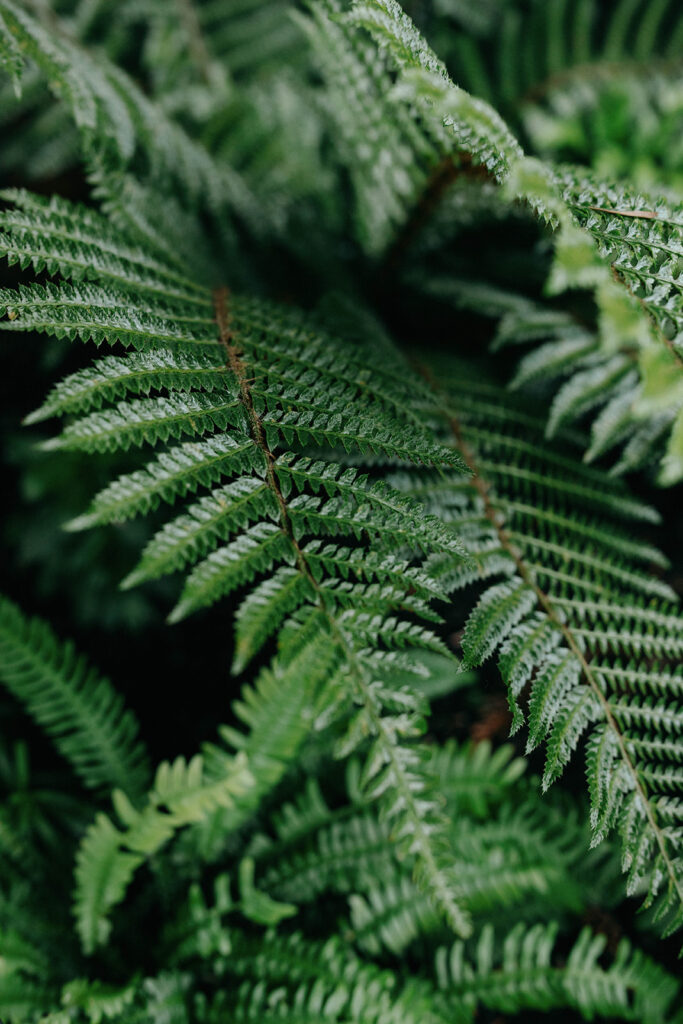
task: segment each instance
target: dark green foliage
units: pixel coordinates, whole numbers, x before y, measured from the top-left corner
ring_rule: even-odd
[[[26,708],[52,739],[62,755],[70,761],[74,770],[88,787],[109,791],[115,785],[135,798],[146,785],[149,770],[145,751],[137,736],[138,725],[131,711],[123,709],[123,701],[107,680],[100,678],[84,659],[76,654],[72,644],[61,644],[48,627],[39,620],[26,620],[17,607],[4,597],[0,597],[0,677],[7,688]]]
[[[294,1024],[441,1024],[536,1014],[661,1024],[683,1021],[676,958],[683,921],[683,617],[678,603],[680,539],[661,530],[656,484],[679,488],[683,473],[680,13],[670,0],[481,0],[303,0],[286,4],[267,0],[0,0],[1,118],[0,305],[8,370],[6,477],[23,495],[11,499],[7,578],[0,604],[0,715],[8,730],[0,742],[0,1018],[13,1024],[287,1022]],[[21,569],[45,555],[58,601]],[[62,632],[100,654],[120,690],[99,675]],[[14,438],[21,419],[41,448],[30,464]],[[88,594],[107,592],[105,605],[83,609]],[[57,631],[22,608],[53,615]],[[70,536],[49,533],[59,515]]]

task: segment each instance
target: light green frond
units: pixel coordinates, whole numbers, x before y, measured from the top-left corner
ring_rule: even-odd
[[[553,259],[547,289],[552,295],[578,288],[591,290],[597,307],[597,353],[584,329],[582,343],[566,344],[567,318],[545,321],[548,335],[561,334],[563,344],[545,349],[545,360],[557,374],[578,363],[579,374],[566,383],[553,408],[549,428],[598,408],[622,390],[637,370],[645,392],[653,373],[645,367],[649,359],[672,358],[669,383],[655,385],[657,412],[671,412],[670,420],[637,435],[641,451],[630,453],[619,471],[645,464],[651,452],[669,443],[661,480],[671,482],[683,468],[679,430],[670,431],[681,404],[681,359],[675,348],[681,300],[677,264],[681,243],[680,204],[600,182],[580,168],[558,168],[526,155],[496,111],[482,100],[471,96],[450,80],[443,66],[399,5],[388,0],[362,0],[336,18],[334,32],[345,33],[346,47],[361,46],[368,33],[383,54],[388,54],[400,86],[389,93],[412,124],[413,132],[434,151],[413,201],[394,213],[392,231],[385,229],[384,256],[390,268],[399,262],[426,218],[438,219],[432,211],[458,177],[489,178],[503,184],[503,196],[510,204],[522,200],[543,224],[553,228]],[[517,34],[524,22],[515,5],[502,20],[514,35],[506,38],[516,59],[525,51]],[[551,15],[543,31],[556,32],[567,11],[560,1],[546,5]],[[524,301],[517,298],[514,334],[530,340]],[[441,279],[459,306],[464,304],[451,274]],[[637,416],[649,416],[646,401],[631,418],[630,434],[637,432]],[[428,291],[435,292],[432,275],[419,271]],[[523,373],[540,373],[540,364],[532,363]],[[470,287],[469,303],[481,311]],[[532,5],[535,17],[542,18],[541,5]],[[355,187],[361,196],[367,175]],[[420,143],[412,140],[414,154],[420,153]],[[342,120],[332,91],[332,107]],[[674,374],[678,385],[674,390],[670,377]]]
[[[249,789],[235,794],[232,806],[218,808],[204,820],[178,838],[185,859],[194,864],[198,856],[204,861],[215,862],[224,852],[226,845],[234,841],[235,834],[257,814],[263,800],[273,792],[293,765],[312,728],[316,704],[328,676],[334,672],[338,663],[338,651],[330,645],[324,632],[311,631],[305,637],[298,632],[281,646],[279,653],[270,666],[260,672],[253,685],[246,685],[232,708],[241,728],[224,725],[218,729],[223,744],[206,744],[203,752],[206,763],[214,775],[218,775],[231,760],[225,748],[245,755],[253,781]]]
[[[187,762],[182,758],[160,764],[145,804],[141,810],[135,808],[121,790],[115,790],[113,796],[114,809],[122,827],[117,827],[106,814],[99,813],[81,842],[76,863],[76,887],[74,907],[77,928],[85,952],[90,953],[107,941],[112,927],[109,916],[116,905],[121,902],[137,868],[164,846],[179,828],[204,821],[217,807],[231,806],[237,794],[244,794],[253,783],[245,757],[238,755],[229,765],[221,764],[221,775],[212,776],[205,769],[201,754]]]

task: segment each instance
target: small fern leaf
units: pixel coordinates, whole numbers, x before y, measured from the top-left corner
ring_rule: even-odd
[[[75,650],[73,644],[60,642],[46,623],[38,619],[26,619],[17,606],[4,597],[0,597],[0,679],[50,737],[59,751],[68,761],[86,786],[105,791],[117,786],[136,798],[147,784],[148,764],[145,748],[138,737],[138,724],[132,712],[124,707],[123,701],[107,680],[100,677]]]
[[[121,790],[115,790],[113,796],[114,808],[122,824],[119,830],[105,814],[99,814],[83,839],[77,855],[74,912],[84,951],[90,954],[107,940],[112,927],[109,918],[112,910],[122,900],[136,870],[142,863],[165,845],[179,828],[200,822],[218,807],[228,806],[234,802],[235,795],[244,793],[253,782],[243,755],[238,755],[218,777],[207,777],[201,755],[187,762],[182,758],[160,764],[143,810],[137,810]]]

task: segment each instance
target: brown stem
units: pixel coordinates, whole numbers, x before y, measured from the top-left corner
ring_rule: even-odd
[[[405,254],[451,185],[464,176],[469,180],[483,182],[495,180],[485,167],[474,163],[470,154],[462,153],[456,157],[451,154],[447,155],[434,167],[422,192],[405,223],[391,246],[384,260],[380,276],[384,278],[389,276],[400,264]]]
[[[291,540],[297,552],[301,554],[299,547],[293,535],[288,509],[274,469],[275,457],[268,444],[262,422],[255,409],[250,385],[251,379],[247,377],[244,363],[241,357],[241,349],[235,344],[231,327],[228,305],[229,291],[226,287],[220,287],[213,292],[215,314],[220,340],[227,353],[227,364],[237,379],[240,390],[240,397],[248,417],[252,438],[264,454],[266,463],[266,478],[278,502],[283,530]]]

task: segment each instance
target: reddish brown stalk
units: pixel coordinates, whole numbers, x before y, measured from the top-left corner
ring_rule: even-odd
[[[385,276],[395,270],[400,264],[404,255],[420,232],[451,185],[462,177],[472,181],[486,182],[495,180],[484,166],[474,163],[470,154],[463,153],[456,156],[448,154],[434,167],[423,191],[406,222],[391,247],[383,264],[382,275]]]

